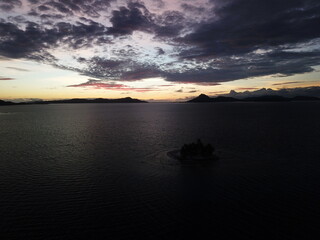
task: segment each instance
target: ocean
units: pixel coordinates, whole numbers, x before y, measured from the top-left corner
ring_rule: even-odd
[[[320,102],[246,103],[236,103],[158,103],[136,104],[67,104],[8,106],[0,106],[0,233],[1,239],[73,239],[77,238],[96,239],[184,239],[188,237],[208,239],[314,239],[320,238]],[[179,148],[185,143],[194,142],[198,139],[212,144],[219,159],[211,164],[183,164],[167,156],[167,152]]]

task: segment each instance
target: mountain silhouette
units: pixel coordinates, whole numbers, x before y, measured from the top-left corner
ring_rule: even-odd
[[[0,105],[14,105],[14,103],[6,101],[0,100]]]
[[[106,99],[102,98],[92,99],[84,99],[78,98],[61,100],[43,101],[24,102],[18,103],[9,102],[1,100],[0,101],[0,105],[20,105],[39,104],[66,104],[70,103],[74,104],[85,103],[147,103],[147,101],[143,101],[138,99],[136,99],[129,97],[125,97],[127,98],[113,99]]]
[[[255,97],[248,97],[243,99],[239,99],[231,97],[219,96],[214,98],[210,98],[210,97],[204,94],[200,94],[199,96],[195,98],[188,101],[186,102],[193,103],[214,102],[265,102],[278,102],[299,101],[319,101],[320,99],[320,98],[315,97],[303,96],[298,96],[291,98],[275,95],[267,95]]]
[[[281,97],[283,96],[271,95],[263,95],[265,96],[251,97],[250,97],[242,99],[242,101],[246,101],[263,102],[278,102],[291,101],[291,98]]]
[[[34,102],[32,103],[41,104],[54,104],[73,103],[146,103],[148,102],[137,99],[134,99],[130,97],[125,97],[127,98],[113,99],[106,99],[102,98],[92,99],[77,99],[79,98],[63,100],[45,101]]]
[[[215,98],[211,98],[208,96],[204,94],[200,94],[199,96],[193,99],[188,101],[189,102],[193,103],[200,102],[231,102],[238,101],[237,99],[230,97],[219,96]]]

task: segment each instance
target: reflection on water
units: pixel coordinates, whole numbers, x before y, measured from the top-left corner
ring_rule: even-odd
[[[104,239],[109,236],[118,239],[145,237],[152,239],[183,239],[187,236],[200,237],[205,235],[223,240],[235,236],[250,239],[311,239],[318,230],[320,189],[318,185],[320,176],[319,156],[320,122],[319,103],[222,103],[217,104],[104,104],[11,106],[1,107],[1,112],[19,114],[2,114],[0,120],[0,213],[1,217],[0,232],[12,238],[37,239],[67,239],[73,236]],[[167,152],[199,138],[214,145],[221,160],[210,166],[181,165],[179,161],[168,158]]]

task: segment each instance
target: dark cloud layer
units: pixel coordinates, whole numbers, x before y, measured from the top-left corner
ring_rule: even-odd
[[[2,19],[0,22],[0,55],[11,58],[19,58],[28,56],[30,54],[36,53],[41,51],[45,48],[45,44],[51,44],[55,43],[55,37],[48,34],[39,30],[37,24],[33,23],[28,23],[25,30],[20,29],[16,24],[6,22]]]
[[[191,51],[185,51],[180,56],[184,58],[235,55],[248,53],[258,49],[280,47],[284,45],[300,43],[320,37],[320,32],[315,29],[320,23],[320,2],[311,0],[292,0],[288,1],[268,0],[231,0],[222,6],[214,10],[216,17],[209,22],[204,23],[197,27],[195,31],[180,39],[183,42],[194,46]]]
[[[166,11],[163,13],[158,15],[150,12],[142,2],[129,2],[127,7],[122,7],[118,10],[114,10],[110,20],[113,26],[109,28],[109,33],[116,35],[127,35],[131,34],[135,31],[140,31],[149,33],[153,34],[157,37],[165,37],[170,38],[179,36],[180,31],[184,28],[184,24],[185,20],[183,13],[176,11]]]
[[[28,1],[33,5],[34,14],[40,15],[44,12],[48,12],[48,11],[60,14],[67,15],[71,15],[82,14],[87,15],[91,17],[96,18],[100,16],[100,12],[106,10],[110,7],[110,3],[117,0],[62,0],[64,1],[58,0],[32,0]]]
[[[310,0],[306,1],[298,0],[282,1],[270,0],[266,1],[246,0],[230,0],[221,5],[219,1],[212,1],[217,3],[218,8],[214,10],[216,15],[213,19],[198,26],[195,31],[177,40],[190,47],[182,50],[179,54],[180,59],[194,59],[204,62],[214,58],[223,58],[228,60],[219,66],[220,70],[208,70],[211,73],[201,72],[200,75],[212,76],[212,78],[203,78],[202,81],[213,81],[234,80],[249,77],[262,76],[272,74],[292,75],[292,74],[309,72],[313,71],[312,66],[320,64],[319,51],[319,42],[317,51],[305,49],[294,52],[287,52],[302,44],[320,38],[320,31],[315,30],[320,24],[320,2]],[[259,49],[267,52],[264,54],[252,54]],[[238,57],[240,63],[228,59],[233,56]],[[183,74],[179,74],[177,78],[184,78]]]
[[[160,12],[151,11],[148,7],[147,1],[129,1],[112,6],[117,0],[27,0],[31,10],[21,16],[3,17],[0,21],[0,55],[9,58],[25,58],[76,71],[91,77],[107,80],[134,81],[154,77],[161,77],[169,81],[201,84],[222,82],[262,76],[275,75],[287,76],[315,71],[313,67],[320,64],[320,32],[317,28],[320,24],[320,2],[316,0],[210,0],[211,4],[206,8],[191,1],[181,1],[180,10],[164,10],[167,1],[159,0],[155,3]],[[113,45],[113,56],[100,56],[86,58],[80,55],[76,58],[82,67],[63,66],[57,63],[57,57],[51,52],[59,47],[71,52],[80,49],[93,49],[99,45],[102,51]],[[127,45],[125,48],[120,44],[133,38],[135,31],[152,36],[153,41],[171,47],[170,51],[155,44],[154,59],[147,58],[132,46]],[[26,0],[0,1],[0,11],[7,12],[18,11]],[[195,21],[191,15],[200,17],[203,21]],[[170,62],[163,62],[165,58],[173,60]]]
[[[26,58],[43,60],[46,59],[50,62],[55,59],[47,52],[48,49],[56,47],[63,44],[71,47],[72,48],[78,48],[87,46],[98,40],[100,36],[102,36],[107,29],[103,26],[93,21],[87,24],[78,22],[76,25],[64,22],[59,22],[53,25],[49,30],[36,23],[30,22],[26,22],[26,26],[24,30],[14,24],[1,19],[0,20],[0,54],[5,57],[14,58]]]
[[[3,1],[0,1],[0,9],[4,11],[10,11],[14,9],[16,7],[20,7],[22,4],[20,0],[7,0]]]
[[[110,20],[112,26],[109,30],[110,34],[121,35],[132,34],[133,32],[138,30],[143,31],[150,32],[153,25],[152,15],[151,14],[144,5],[138,2],[130,2],[127,7],[120,7],[120,9],[112,11],[112,16]]]

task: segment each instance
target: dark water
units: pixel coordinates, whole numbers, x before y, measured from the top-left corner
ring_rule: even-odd
[[[10,106],[0,108],[0,231],[1,239],[71,239],[75,237],[91,239],[140,239],[185,239],[189,237],[209,239],[279,239],[318,239],[320,222],[320,103],[229,103],[207,104],[105,104]],[[184,166],[166,156],[166,152],[198,139],[214,144],[221,160],[209,166]]]

